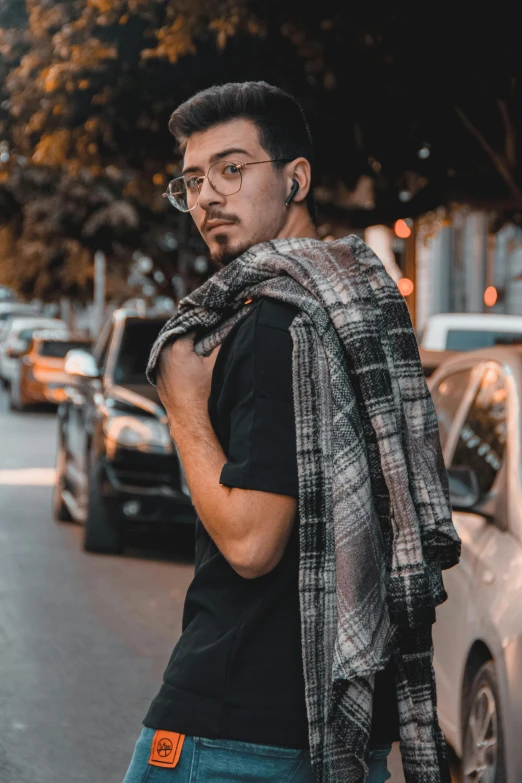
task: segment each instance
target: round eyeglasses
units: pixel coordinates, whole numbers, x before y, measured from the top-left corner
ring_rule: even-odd
[[[288,159],[273,159],[243,163],[245,162],[218,161],[210,165],[206,175],[193,176],[187,175],[176,178],[169,182],[167,189],[163,196],[176,208],[182,212],[188,212],[194,209],[198,204],[200,193],[205,179],[207,179],[212,188],[221,195],[230,196],[240,191],[242,184],[242,170],[248,166],[264,163],[288,162]]]

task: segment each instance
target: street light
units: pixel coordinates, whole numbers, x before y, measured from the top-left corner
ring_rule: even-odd
[[[498,298],[498,294],[497,290],[494,286],[490,286],[485,289],[484,295],[484,302],[487,307],[493,307],[496,303]]]

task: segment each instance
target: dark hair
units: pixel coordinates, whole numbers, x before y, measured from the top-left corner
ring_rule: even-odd
[[[313,167],[313,147],[310,131],[301,106],[293,97],[282,90],[263,81],[251,82],[228,83],[214,86],[199,92],[178,107],[171,116],[168,128],[176,139],[180,151],[184,152],[189,137],[194,133],[204,131],[216,125],[235,119],[242,118],[251,120],[258,127],[261,144],[271,158],[293,160],[299,157],[305,157]],[[316,206],[311,188],[306,201],[311,218],[316,222]],[[282,167],[285,163],[275,163],[275,167]]]

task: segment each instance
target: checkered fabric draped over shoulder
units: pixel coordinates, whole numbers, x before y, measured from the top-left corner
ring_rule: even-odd
[[[374,676],[393,657],[396,662],[402,757],[407,783],[446,783],[449,779],[444,740],[437,722],[431,634],[436,606],[446,598],[440,571],[459,562],[460,543],[452,522],[446,475],[441,454],[436,416],[420,363],[415,336],[404,299],[374,253],[355,235],[328,244],[314,239],[280,239],[254,246],[180,302],[179,312],[162,330],[149,357],[148,376],[153,383],[158,355],[167,341],[196,330],[195,351],[206,356],[248,312],[247,299],[274,298],[294,305],[299,311],[291,327],[293,342],[293,376],[299,483],[300,546],[300,596],[307,709],[312,763],[317,783],[363,783],[365,776],[364,756],[371,725]]]

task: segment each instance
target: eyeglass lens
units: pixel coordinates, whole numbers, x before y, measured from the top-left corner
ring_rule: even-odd
[[[184,212],[192,210],[197,204],[204,179],[202,176],[188,176],[176,178],[170,182],[167,189],[167,196],[172,205]],[[241,167],[231,161],[218,161],[210,166],[207,177],[211,185],[216,192],[225,196],[233,195],[240,190],[242,183]]]

